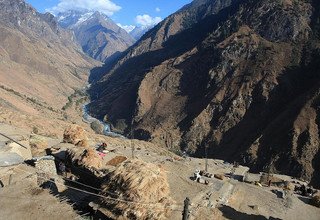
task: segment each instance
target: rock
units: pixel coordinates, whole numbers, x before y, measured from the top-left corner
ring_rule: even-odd
[[[183,161],[183,158],[176,156],[174,156],[174,160],[179,161]]]
[[[252,208],[254,211],[259,211],[259,206],[257,205],[252,205],[248,207]]]
[[[214,174],[214,177],[221,180],[224,180],[224,175],[220,174]]]
[[[250,183],[259,182],[260,180],[260,176],[259,174],[247,173],[246,173],[244,178],[244,182],[248,183],[252,184]]]
[[[37,170],[37,181],[39,186],[40,186],[46,183],[49,183],[55,179],[57,175],[57,172],[55,164],[54,159],[52,160],[37,160],[39,161],[35,162],[35,166]]]
[[[96,121],[93,121],[90,125],[92,129],[93,130],[98,134],[103,134],[104,132],[104,125],[100,122],[98,120],[94,120]]]
[[[201,178],[199,178],[198,181],[198,183],[205,184],[205,179]]]
[[[88,145],[88,139],[84,129],[82,127],[72,124],[74,125],[71,125],[65,129],[63,137],[63,142],[66,143],[74,144],[74,145],[82,147],[87,147]]]
[[[55,164],[54,158],[52,159],[45,159],[39,160],[36,162],[35,163],[35,167],[38,169],[37,172],[43,172],[48,174],[52,176],[50,177],[55,177],[53,176],[57,175],[57,172]]]
[[[167,158],[166,161],[173,162],[174,162],[173,158]]]
[[[200,175],[208,178],[212,178],[213,175],[209,173],[204,170],[201,170],[200,173]]]
[[[21,156],[16,153],[5,152],[1,152],[0,155],[0,167],[5,167],[20,164],[24,162],[24,160]]]

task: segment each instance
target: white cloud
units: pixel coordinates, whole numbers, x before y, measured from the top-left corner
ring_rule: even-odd
[[[129,33],[135,29],[137,27],[133,25],[122,25],[119,23],[116,24],[123,29],[128,33]]]
[[[153,26],[157,24],[162,21],[162,18],[160,17],[151,17],[150,15],[146,14],[142,15],[140,15],[136,16],[136,19],[135,20],[138,25],[145,26]]]
[[[161,10],[158,6],[155,10],[156,12],[160,12]]]
[[[113,13],[118,11],[122,8],[121,7],[117,5],[110,0],[59,0],[59,1],[58,5],[48,9],[46,10],[54,14],[56,14],[60,12],[64,12],[68,10],[75,10],[75,9],[79,10],[83,9],[97,11],[101,12],[109,16],[113,15]]]

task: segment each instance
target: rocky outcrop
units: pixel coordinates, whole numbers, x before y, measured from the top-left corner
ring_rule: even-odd
[[[319,135],[319,98],[320,24],[319,5],[314,1],[269,0],[249,1],[202,1],[198,0],[170,16],[149,32],[114,65],[107,69],[107,73],[91,87],[92,99],[91,112],[99,118],[107,117],[114,126],[125,123],[127,134],[133,128],[135,137],[159,143],[173,150],[182,149],[193,155],[202,157],[206,155],[232,161],[237,160],[257,171],[266,170],[273,172],[280,172],[306,179],[319,186],[320,172],[318,168],[320,164]]]

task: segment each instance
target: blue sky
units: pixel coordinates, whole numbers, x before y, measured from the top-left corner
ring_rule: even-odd
[[[29,3],[39,11],[44,12],[48,10],[53,12],[57,12],[62,10],[71,9],[75,7],[84,8],[89,8],[94,10],[98,10],[104,12],[110,16],[115,22],[124,25],[131,25],[140,26],[146,23],[154,22],[155,23],[173,13],[179,9],[186,4],[190,3],[192,0],[25,0]]]

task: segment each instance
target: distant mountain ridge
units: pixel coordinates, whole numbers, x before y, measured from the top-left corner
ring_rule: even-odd
[[[129,34],[136,40],[138,41],[145,33],[154,27],[153,25],[151,26],[139,26],[138,28],[138,26],[133,29]]]
[[[70,10],[62,13],[57,14],[57,19],[60,25],[63,27],[74,31],[76,39],[83,49],[84,52],[93,58],[98,60],[104,62],[108,59],[113,59],[118,56],[122,52],[132,45],[135,41],[125,30],[121,28],[115,23],[107,16],[99,12],[95,12],[86,10],[78,11],[74,11]]]

